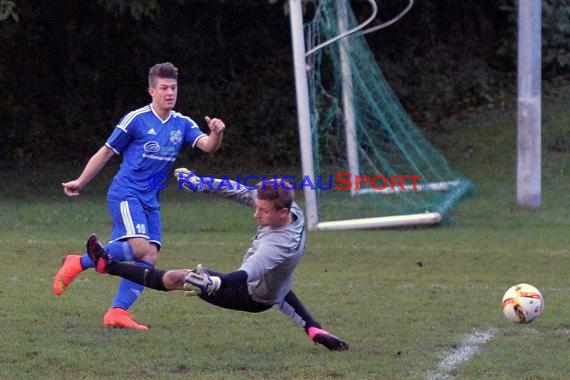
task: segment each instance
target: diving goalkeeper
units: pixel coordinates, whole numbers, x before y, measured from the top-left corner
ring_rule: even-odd
[[[258,184],[255,188],[250,188],[225,179],[223,184],[217,178],[207,186],[198,186],[197,177],[187,169],[178,169],[174,172],[181,186],[191,191],[201,191],[214,194],[255,208],[254,216],[258,224],[258,228],[238,270],[225,274],[204,269],[199,263],[195,270],[184,269],[167,271],[130,264],[113,259],[105,251],[94,234],[87,240],[87,252],[95,264],[97,272],[119,276],[153,289],[162,291],[185,290],[209,303],[223,308],[255,313],[265,311],[275,306],[304,329],[311,341],[323,345],[330,350],[344,351],[349,349],[349,345],[341,339],[324,330],[307,310],[291,289],[294,271],[304,253],[306,237],[303,212],[294,201],[294,192],[287,182],[279,179]]]

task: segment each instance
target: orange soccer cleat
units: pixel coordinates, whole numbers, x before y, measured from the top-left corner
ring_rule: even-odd
[[[78,275],[84,270],[81,264],[81,256],[76,254],[71,254],[73,255],[68,255],[63,258],[62,263],[59,269],[54,278],[53,286],[53,290],[56,295],[62,295],[66,288],[74,279]]]
[[[148,331],[149,327],[139,324],[135,322],[132,315],[126,310],[121,308],[113,307],[107,311],[104,317],[103,324],[105,328],[122,328],[133,329],[141,331]]]

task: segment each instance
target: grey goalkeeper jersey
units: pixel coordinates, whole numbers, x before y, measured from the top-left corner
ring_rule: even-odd
[[[294,201],[291,208],[293,223],[278,228],[268,227],[258,227],[257,232],[251,242],[251,246],[245,254],[239,270],[245,271],[248,275],[248,287],[249,293],[253,300],[260,303],[271,305],[281,303],[286,295],[291,289],[293,281],[293,273],[304,252],[306,237],[304,226],[304,216],[302,211]],[[203,191],[216,194],[227,199],[231,199],[254,208],[257,190],[251,190],[233,181],[216,179],[211,186],[204,186]]]

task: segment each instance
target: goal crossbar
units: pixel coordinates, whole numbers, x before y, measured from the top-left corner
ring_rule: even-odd
[[[323,231],[366,229],[389,228],[424,225],[435,225],[440,223],[442,219],[441,213],[431,212],[429,213],[413,214],[405,215],[389,216],[369,218],[344,220],[324,222],[317,223],[316,230]]]

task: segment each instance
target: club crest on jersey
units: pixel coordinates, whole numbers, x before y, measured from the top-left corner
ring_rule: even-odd
[[[170,134],[170,141],[175,144],[179,143],[182,139],[181,132],[180,130],[175,130],[177,131],[171,131]]]

